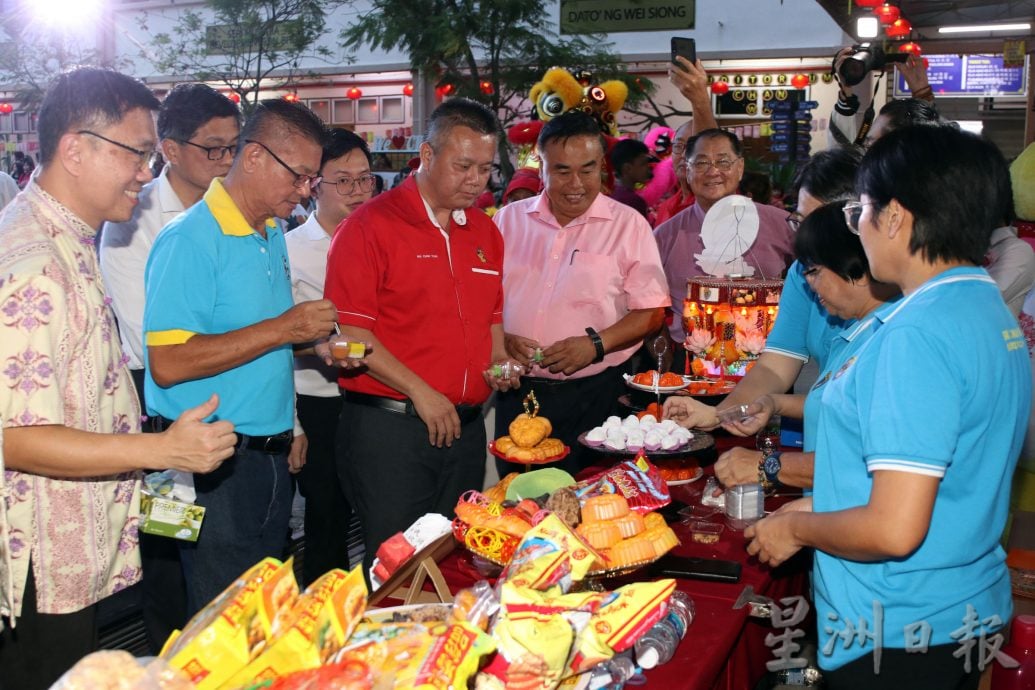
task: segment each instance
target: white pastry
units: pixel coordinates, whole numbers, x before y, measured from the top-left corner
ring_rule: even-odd
[[[626,439],[626,449],[632,452],[637,452],[644,447],[644,432],[637,430],[633,430],[628,433]]]
[[[673,451],[682,445],[677,437],[671,435],[667,435],[662,438],[661,449],[664,451]]]
[[[586,435],[585,438],[586,443],[592,446],[598,446],[604,443],[607,437],[607,431],[602,426],[591,429]]]
[[[617,416],[612,415],[607,418],[602,426],[606,429],[617,427],[621,426],[622,420]]]
[[[639,421],[635,415],[628,415],[622,422],[622,427],[628,430],[639,429]]]
[[[665,433],[670,433],[674,430],[680,427],[679,425],[671,419],[667,419],[660,422],[658,425],[661,431]]]
[[[606,438],[609,440],[621,440],[624,445],[627,431],[621,427],[613,427],[606,430]]]
[[[661,448],[663,436],[660,431],[653,429],[644,434],[644,447],[648,452],[652,452]]]
[[[654,415],[648,414],[639,419],[639,423],[642,430],[646,431],[658,424],[658,422]]]
[[[625,442],[623,438],[609,438],[605,441],[604,446],[609,449],[618,451],[622,451],[626,450],[626,446]]]

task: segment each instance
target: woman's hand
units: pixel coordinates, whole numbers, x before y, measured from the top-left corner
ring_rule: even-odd
[[[749,540],[746,551],[751,555],[757,557],[759,561],[772,567],[776,567],[788,560],[804,546],[795,537],[795,524],[800,517],[797,513],[812,512],[812,498],[808,497],[788,503],[769,516],[747,527],[744,532],[745,538]]]
[[[662,413],[663,419],[671,419],[684,428],[710,430],[718,426],[718,421],[713,407],[704,404],[689,396],[674,395],[667,398],[664,403]]]

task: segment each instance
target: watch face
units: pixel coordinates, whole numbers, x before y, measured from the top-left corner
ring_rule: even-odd
[[[765,460],[763,466],[763,470],[768,480],[775,481],[776,477],[780,471],[782,467],[779,456],[777,455],[770,455]]]

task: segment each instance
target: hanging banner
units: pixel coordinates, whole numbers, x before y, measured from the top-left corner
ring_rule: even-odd
[[[621,32],[694,29],[695,23],[695,0],[561,0],[559,22],[561,34],[612,33]]]

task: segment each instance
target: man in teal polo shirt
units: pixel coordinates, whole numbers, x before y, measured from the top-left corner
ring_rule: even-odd
[[[290,287],[290,271],[283,234],[271,219],[288,216],[296,204],[309,198],[313,184],[318,184],[324,127],[318,118],[304,106],[277,99],[262,102],[243,128],[232,167],[225,179],[215,179],[202,200],[167,226],[155,242],[146,267],[144,331],[148,354],[145,387],[148,410],[159,428],[214,390],[220,393],[219,417],[233,421],[238,435],[237,453],[216,474],[194,476],[199,504],[208,508],[199,542],[181,547],[191,613],[210,601],[247,568],[265,556],[283,556],[291,501],[288,455],[292,440],[294,401],[292,346],[326,336],[332,329],[336,309],[327,299],[294,304]]]

